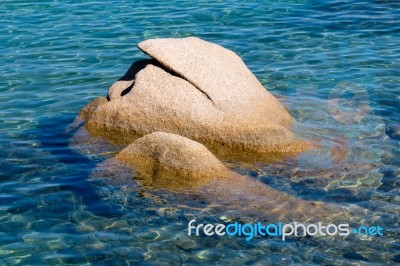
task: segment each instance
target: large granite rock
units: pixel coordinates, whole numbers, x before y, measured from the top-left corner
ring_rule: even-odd
[[[156,131],[160,131],[178,134],[199,142],[214,150],[221,147],[237,152],[266,153],[294,153],[307,149],[308,145],[295,139],[290,129],[291,117],[283,107],[261,84],[235,53],[220,46],[192,37],[181,39],[154,39],[145,41],[139,44],[139,48],[151,56],[153,60],[145,60],[134,63],[125,76],[115,83],[109,90],[108,99],[96,100],[83,110],[81,117],[86,121],[85,126],[92,135],[101,136],[116,143],[126,145],[139,137]]]

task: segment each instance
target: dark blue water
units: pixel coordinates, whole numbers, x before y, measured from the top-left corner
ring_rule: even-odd
[[[195,4],[191,1],[36,1],[32,3],[5,0],[0,5],[0,265],[84,264],[89,263],[127,265],[140,263],[148,265],[164,262],[170,264],[276,264],[376,265],[400,263],[400,168],[400,5],[398,1],[381,0],[341,1],[252,1],[248,3],[236,1],[201,1]],[[367,224],[378,224],[385,228],[384,237],[300,238],[287,241],[260,238],[247,242],[243,238],[213,237],[188,238],[186,231],[187,221],[195,217],[200,221],[219,222],[225,217],[216,215],[200,202],[183,203],[179,195],[169,195],[167,199],[159,200],[146,196],[148,192],[135,184],[115,184],[91,178],[90,174],[104,158],[96,154],[81,155],[69,147],[70,134],[65,130],[83,106],[96,96],[105,95],[109,86],[127,70],[132,62],[145,57],[134,45],[147,38],[197,36],[236,51],[265,86],[285,103],[291,114],[300,122],[303,133],[318,139],[327,152],[323,154],[305,154],[294,161],[235,169],[277,189],[298,197],[360,208],[368,215]]]

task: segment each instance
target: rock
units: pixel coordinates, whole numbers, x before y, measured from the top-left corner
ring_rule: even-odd
[[[143,51],[155,59],[172,72],[186,80],[205,95],[215,106],[216,109],[220,109],[229,116],[236,115],[244,120],[259,125],[267,124],[274,126],[283,126],[287,128],[290,126],[290,116],[280,103],[266,90],[246,66],[242,60],[233,52],[218,45],[207,42],[200,39],[191,37],[183,39],[152,39],[139,43],[138,47]]]
[[[386,134],[391,138],[395,140],[400,140],[400,125],[396,124],[388,124],[386,127]]]
[[[129,93],[133,86],[135,77],[138,72],[144,68],[149,64],[156,64],[158,63],[154,60],[144,59],[145,60],[141,60],[134,62],[124,76],[122,77],[109,88],[108,94],[107,96],[108,100],[113,100],[121,97]]]
[[[213,204],[215,208],[223,211],[232,210],[239,211],[241,215],[248,216],[262,220],[267,219],[275,221],[287,221],[294,220],[311,221],[326,220],[332,216],[344,215],[344,212],[336,206],[316,201],[309,201],[300,199],[270,187],[255,179],[229,171],[226,178],[218,180],[212,180],[202,189],[207,196],[208,201]]]
[[[195,38],[183,39],[156,39],[144,41],[138,47],[154,59],[136,61],[124,76],[110,87],[107,98],[100,96],[83,108],[73,127],[76,133],[71,142],[90,153],[110,155],[109,151],[117,153],[117,155],[99,164],[93,178],[110,178],[114,184],[128,184],[132,178],[145,187],[167,189],[187,197],[187,202],[191,202],[192,194],[199,198],[216,211],[220,210],[224,213],[234,210],[246,215],[259,216],[262,220],[267,215],[271,220],[320,218],[339,213],[337,208],[322,203],[302,200],[269,187],[254,178],[238,174],[228,170],[210,150],[220,158],[238,158],[248,161],[248,157],[259,154],[269,159],[292,155],[311,147],[308,143],[297,140],[291,130],[294,121],[278,100],[265,89],[235,53],[220,46]],[[162,199],[166,191],[150,189],[150,193]],[[103,143],[99,139],[105,139],[113,144],[114,150]],[[87,147],[78,143],[87,143]]]
[[[91,116],[90,115],[100,107],[105,104],[108,103],[107,99],[104,97],[96,97],[96,98],[82,109],[79,114],[79,118],[83,119],[84,120]]]
[[[301,218],[306,219],[326,218],[328,216],[340,212],[335,207],[316,202],[302,200],[269,187],[254,178],[237,174],[229,170],[203,145],[187,138],[174,134],[162,132],[155,132],[136,140],[111,159],[107,160],[100,165],[94,173],[98,176],[109,176],[115,180],[120,175],[124,183],[128,179],[126,174],[130,173],[137,182],[146,187],[168,189],[174,191],[184,191],[204,196],[205,200],[217,210],[225,211],[235,210],[245,215],[258,216],[264,220],[266,214],[272,220]],[[127,165],[132,171],[125,170]]]
[[[144,41],[138,47],[155,59],[135,62],[125,76],[111,86],[108,95],[108,102],[97,99],[82,110],[81,117],[86,121],[85,126],[92,135],[100,136],[117,144],[127,145],[137,138],[153,132],[160,131],[178,134],[199,142],[216,152],[221,149],[227,149],[229,154],[236,154],[240,151],[254,153],[275,153],[290,154],[305,150],[309,147],[305,142],[297,141],[290,130],[291,117],[283,107],[260,83],[235,53],[215,44],[191,37],[182,39],[155,39]]]
[[[183,188],[195,188],[205,184],[212,179],[222,178],[226,176],[227,169],[204,145],[178,135],[161,132],[155,132],[138,139],[121,151],[115,158],[119,161],[131,166],[136,172],[136,178],[140,180],[143,185],[165,188],[176,190]]]

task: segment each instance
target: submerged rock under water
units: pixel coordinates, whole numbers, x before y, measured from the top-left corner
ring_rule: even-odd
[[[161,132],[155,132],[138,139],[125,148],[114,157],[101,163],[96,170],[95,176],[106,178],[111,175],[118,180],[126,180],[133,179],[141,185],[153,189],[167,189],[177,193],[194,194],[201,196],[208,201],[208,205],[213,205],[214,210],[236,211],[244,215],[263,218],[267,215],[269,220],[286,220],[299,219],[304,220],[325,218],[335,216],[343,215],[344,211],[338,207],[320,202],[302,200],[269,187],[261,182],[250,177],[238,174],[228,169],[203,145],[178,135]]]

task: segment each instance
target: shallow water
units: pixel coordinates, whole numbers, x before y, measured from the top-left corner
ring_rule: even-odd
[[[400,87],[400,4],[396,1],[316,1],[254,1],[247,3],[234,1],[200,2],[196,5],[186,0],[172,2],[118,1],[109,2],[89,1],[43,1],[26,4],[16,1],[3,1],[0,5],[0,196],[0,265],[89,263],[122,264],[141,262],[145,265],[163,261],[173,264],[266,264],[343,264],[394,264],[400,262],[400,197],[399,193],[400,159]],[[272,165],[230,166],[238,172],[260,180],[267,185],[300,198],[321,201],[364,210],[366,225],[377,224],[385,228],[383,237],[313,238],[293,238],[284,242],[275,238],[259,238],[248,241],[241,237],[187,237],[187,222],[194,217],[199,221],[216,223],[224,220],[223,214],[217,215],[200,198],[182,204],[182,197],[168,192],[163,199],[151,198],[150,193],[133,182],[118,184],[90,178],[91,173],[104,158],[96,154],[81,155],[69,147],[70,134],[65,131],[81,108],[96,96],[105,95],[109,86],[127,70],[132,62],[145,57],[134,45],[144,39],[158,37],[181,37],[194,35],[222,45],[237,52],[265,86],[282,100],[299,123],[298,131],[322,145],[322,150],[305,154],[295,159]],[[360,103],[368,107],[366,112],[358,112]],[[339,107],[334,99],[340,95]]]

